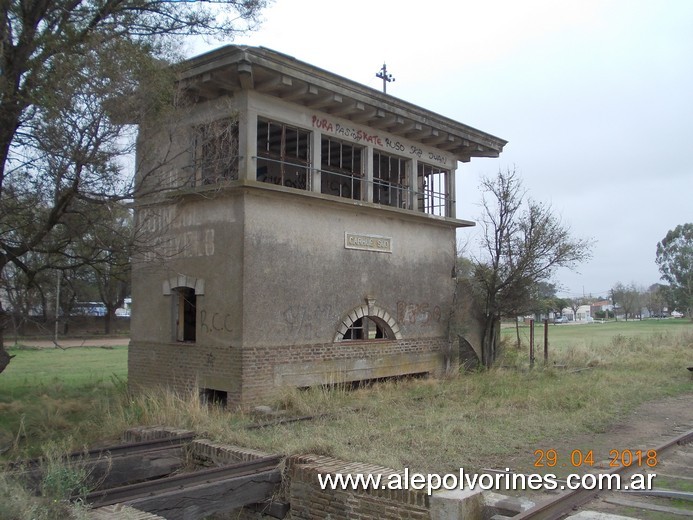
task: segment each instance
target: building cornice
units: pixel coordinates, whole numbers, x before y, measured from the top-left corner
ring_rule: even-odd
[[[180,85],[199,101],[213,99],[245,89],[250,89],[329,114],[447,151],[464,163],[475,157],[498,157],[507,141],[423,108],[283,54],[266,48],[229,45],[193,58],[181,64]]]

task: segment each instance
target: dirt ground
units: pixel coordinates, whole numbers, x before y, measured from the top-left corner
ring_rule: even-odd
[[[565,473],[582,473],[593,469],[586,466],[581,469],[573,467],[569,459],[573,450],[578,450],[585,455],[589,450],[593,451],[595,466],[601,463],[607,466],[610,459],[610,453],[614,450],[621,452],[625,450],[649,450],[680,434],[693,430],[693,377],[691,383],[691,393],[674,397],[665,398],[645,403],[628,416],[617,422],[602,433],[590,434],[558,439],[548,439],[536,448],[545,450],[556,449],[560,462],[557,468],[544,468],[558,474]],[[522,472],[540,472],[534,465],[539,455],[532,453],[518,453],[508,461],[512,470]]]

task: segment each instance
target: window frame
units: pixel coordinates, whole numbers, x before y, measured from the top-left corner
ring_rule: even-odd
[[[441,168],[431,164],[419,161],[417,164],[418,211],[431,215],[446,217],[451,216],[451,208],[454,201],[449,191],[451,170],[446,168]]]
[[[373,202],[384,205],[405,209],[410,206],[409,201],[408,172],[411,163],[410,159],[398,155],[390,154],[374,149],[373,154]],[[386,200],[381,194],[382,190],[387,193]],[[388,164],[385,172],[382,167],[384,163]]]
[[[311,150],[312,132],[298,126],[258,116],[257,122],[256,151],[256,179],[261,182],[265,182],[301,190],[311,190],[311,167],[312,155]],[[278,148],[273,140],[273,127],[277,127],[279,131]],[[295,140],[292,144],[291,133],[295,134]],[[296,152],[290,155],[291,148]],[[264,125],[266,130],[261,130]],[[261,173],[262,168],[266,170]]]
[[[353,322],[347,329],[342,338],[342,341],[384,341],[391,340],[395,338],[394,334],[386,323],[375,316],[364,315]]]
[[[362,200],[364,191],[363,186],[366,164],[365,158],[366,148],[351,142],[333,138],[324,134],[321,137],[321,163],[320,167],[321,183],[321,193],[354,200]],[[338,189],[331,189],[335,184],[336,179]],[[346,148],[350,149],[350,153],[345,153]]]
[[[183,286],[171,289],[172,296],[174,295],[172,308],[173,322],[172,332],[174,341],[181,343],[196,343],[197,337],[197,295],[194,288]]]

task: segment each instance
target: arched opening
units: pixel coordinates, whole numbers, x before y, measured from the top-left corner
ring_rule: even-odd
[[[380,319],[372,316],[364,316],[354,321],[343,336],[343,340],[392,339],[394,338],[392,331],[389,326]]]
[[[399,326],[394,319],[390,316],[388,312],[371,302],[369,305],[363,305],[356,308],[349,312],[342,320],[338,327],[334,342],[349,341],[388,340],[397,340],[402,339]]]

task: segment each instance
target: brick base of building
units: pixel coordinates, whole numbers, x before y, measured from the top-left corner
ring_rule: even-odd
[[[228,406],[248,406],[265,403],[276,397],[280,389],[287,387],[305,387],[375,379],[413,374],[440,374],[444,369],[448,340],[444,338],[421,338],[401,340],[352,341],[302,345],[241,347],[194,344],[162,344],[131,341],[128,360],[129,382],[132,388],[165,387],[177,392],[195,392],[203,389],[224,393]]]

